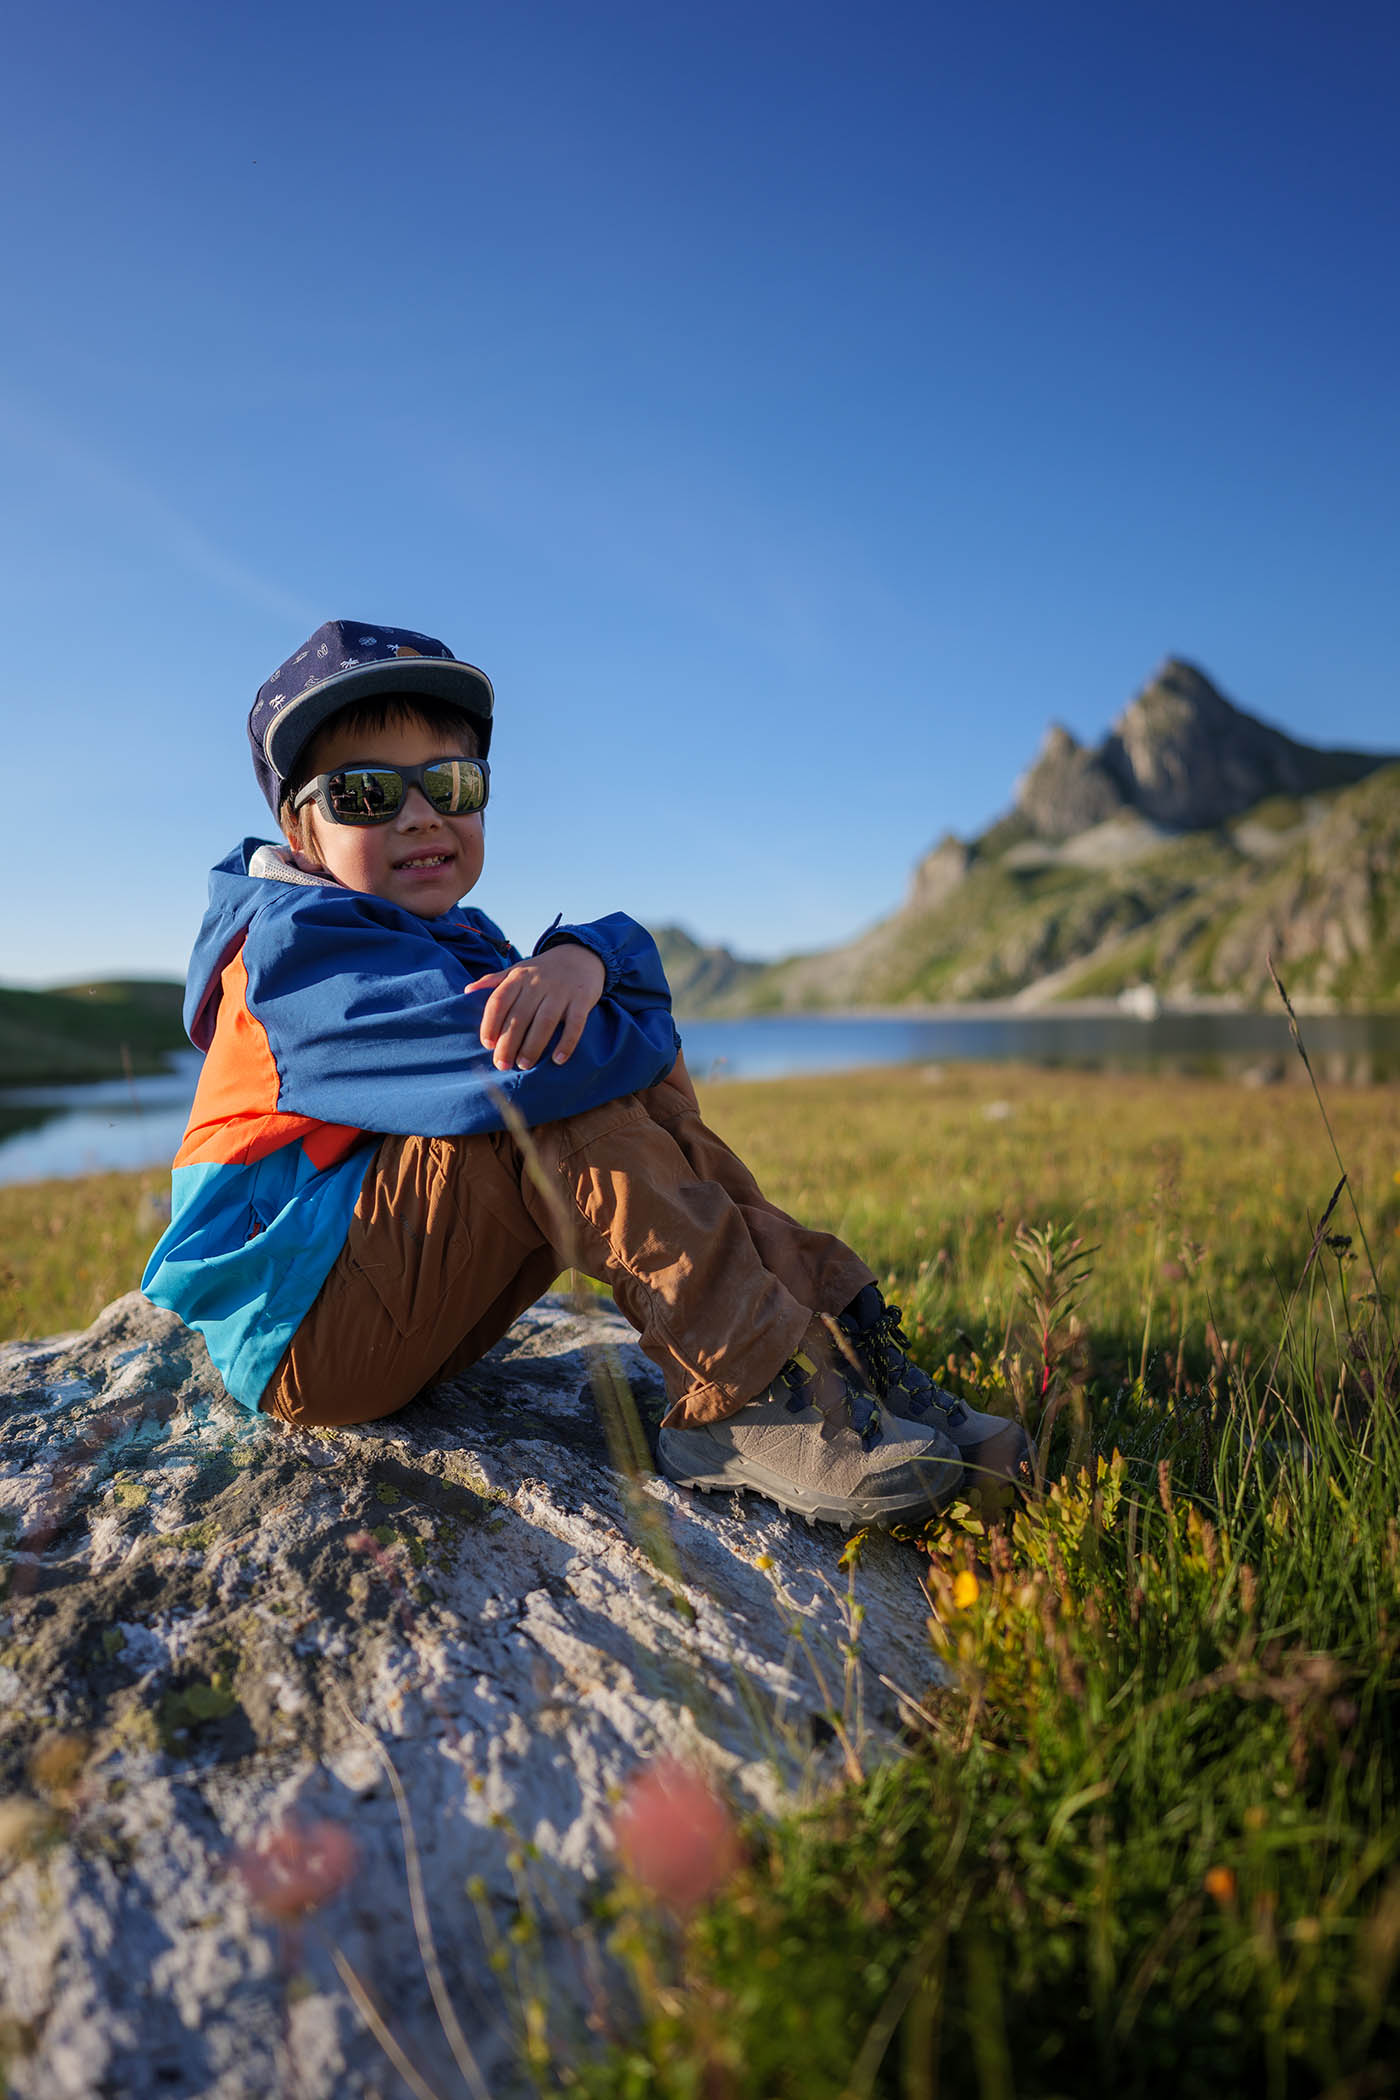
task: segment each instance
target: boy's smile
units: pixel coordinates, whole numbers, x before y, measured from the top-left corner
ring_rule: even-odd
[[[437,917],[475,886],[485,861],[482,815],[446,816],[437,813],[416,785],[410,787],[399,812],[385,823],[363,827],[331,823],[313,803],[300,812],[292,841],[301,858],[352,889],[379,896],[424,917]],[[313,771],[330,772],[353,761],[369,761],[399,768],[449,756],[474,756],[473,752],[424,723],[406,717],[368,736],[331,724],[312,746]]]

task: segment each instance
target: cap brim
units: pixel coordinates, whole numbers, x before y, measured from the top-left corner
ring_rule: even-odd
[[[311,688],[277,714],[265,735],[265,756],[280,781],[286,778],[298,754],[324,721],[344,707],[375,694],[390,692],[436,697],[451,702],[472,718],[480,733],[480,756],[488,755],[495,693],[489,677],[476,667],[453,659],[415,657],[377,661],[340,672]]]

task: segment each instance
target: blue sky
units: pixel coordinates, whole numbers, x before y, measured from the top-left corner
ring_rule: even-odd
[[[628,0],[98,7],[60,4],[16,17],[7,39],[0,411],[0,610],[11,805],[4,831],[0,979],[182,971],[212,860],[270,821],[249,769],[243,726],[255,686],[327,616],[417,626],[489,669],[499,691],[488,865],[476,898],[526,945],[549,919],[622,909],[760,954],[827,944],[889,909],[920,852],[946,828],[969,834],[1004,808],[1050,717],[1096,738],[1169,650],[1199,661],[1239,703],[1312,740],[1398,748],[1396,578],[1400,570],[1396,123],[1400,18],[1386,6],[1077,4],[644,6]]]

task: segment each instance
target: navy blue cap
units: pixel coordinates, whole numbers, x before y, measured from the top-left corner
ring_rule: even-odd
[[[278,812],[283,784],[303,747],[331,714],[352,703],[380,693],[431,696],[452,702],[473,720],[483,758],[489,751],[494,700],[492,682],[480,669],[455,658],[444,642],[417,632],[363,622],[328,620],[259,689],[247,723],[255,773],[274,814]]]

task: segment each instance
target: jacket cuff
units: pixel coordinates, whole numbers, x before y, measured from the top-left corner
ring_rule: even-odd
[[[623,975],[624,957],[621,948],[605,937],[597,926],[587,924],[576,926],[563,925],[556,921],[535,944],[532,955],[540,955],[550,948],[565,943],[580,945],[597,955],[604,965],[605,973],[604,996],[612,993]]]

